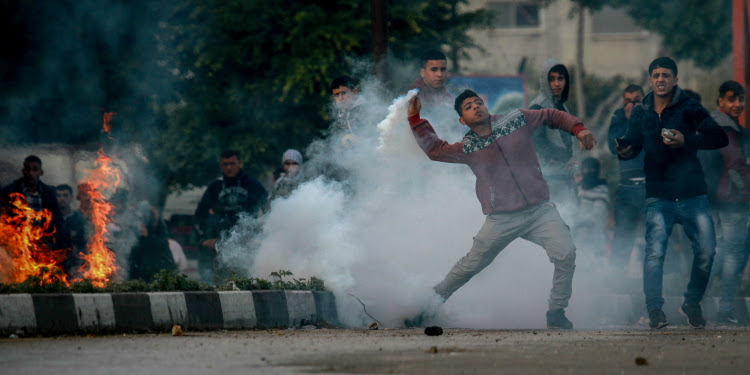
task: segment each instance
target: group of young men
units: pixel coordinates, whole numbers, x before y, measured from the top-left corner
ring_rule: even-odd
[[[744,90],[739,83],[731,81],[721,85],[718,101],[719,109],[713,115],[677,85],[677,65],[670,57],[660,57],[648,66],[651,91],[646,96],[640,87],[630,84],[623,94],[623,107],[615,112],[609,131],[609,145],[620,161],[620,179],[615,198],[615,232],[610,263],[624,267],[629,259],[639,223],[645,224],[645,255],[643,265],[643,285],[650,328],[659,329],[668,325],[662,306],[663,265],[668,241],[674,224],[681,224],[693,246],[693,259],[689,282],[679,312],[692,328],[705,327],[701,304],[715,262],[716,246],[715,220],[720,229],[721,297],[718,324],[737,324],[733,303],[738,279],[747,259],[746,243],[750,195],[750,180],[744,152],[745,135],[738,120],[744,108]],[[409,104],[408,120],[417,143],[431,160],[468,165],[476,177],[476,193],[486,219],[471,248],[433,289],[443,302],[490,263],[513,240],[520,237],[543,247],[555,268],[546,319],[548,328],[571,329],[573,325],[563,312],[571,296],[576,250],[569,228],[557,209],[576,201],[574,173],[579,167],[573,155],[574,136],[580,149],[591,150],[597,143],[593,136],[565,105],[570,89],[570,77],[564,65],[553,59],[545,61],[540,76],[540,93],[528,110],[516,109],[502,115],[490,115],[482,98],[470,89],[460,93],[452,103],[461,123],[470,129],[460,142],[451,144],[439,138],[428,120],[420,116],[422,104],[447,106],[445,56],[434,54],[422,61],[421,76],[412,86],[421,91]],[[698,155],[700,149],[720,159],[719,175],[715,182],[706,177]],[[419,326],[428,322],[436,312],[433,306],[406,320],[406,326]],[[597,161],[585,167],[595,171],[589,180],[600,181]]]
[[[624,267],[630,257],[639,223],[645,224],[645,255],[643,263],[643,286],[650,327],[657,329],[669,325],[663,310],[663,271],[667,245],[674,224],[681,224],[693,246],[693,261],[684,301],[679,310],[691,327],[702,328],[706,323],[700,306],[713,269],[719,268],[721,278],[719,324],[738,324],[732,305],[739,277],[748,259],[747,232],[750,196],[750,179],[745,150],[747,135],[738,120],[744,109],[744,87],[735,81],[724,82],[719,89],[718,110],[710,114],[701,104],[677,85],[677,65],[670,57],[655,58],[648,68],[651,91],[646,96],[641,86],[629,85],[623,92],[623,107],[616,111],[609,126],[608,148],[619,157],[619,178],[614,207],[615,228],[610,263]],[[573,154],[574,137],[580,150],[591,150],[598,141],[565,106],[570,90],[570,77],[565,66],[552,58],[544,62],[540,76],[540,92],[528,109],[516,109],[502,115],[491,115],[481,97],[467,88],[454,99],[446,88],[447,58],[437,50],[423,54],[419,78],[410,86],[420,91],[409,103],[408,121],[416,141],[431,160],[468,165],[476,177],[476,194],[486,218],[468,253],[453,266],[443,280],[432,289],[443,302],[489,264],[511,242],[518,237],[542,246],[555,267],[546,317],[548,328],[572,329],[573,324],[564,314],[571,295],[577,249],[568,226],[558,210],[576,201],[574,172],[579,166]],[[214,251],[219,234],[235,224],[239,213],[258,211],[266,200],[267,192],[258,181],[244,173],[237,151],[227,151],[219,157],[223,177],[210,184],[195,212],[202,230],[202,246]],[[55,246],[86,246],[81,240],[83,220],[70,207],[73,189],[65,184],[55,189],[40,182],[42,160],[30,155],[24,162],[23,177],[4,188],[0,196],[6,205],[12,192],[21,193],[34,210],[49,209],[55,228],[66,228],[55,235]],[[330,87],[335,104],[334,127],[345,134],[354,133],[365,103],[358,95],[357,83],[348,76],[336,78]],[[460,142],[451,144],[439,138],[428,120],[421,117],[422,107],[453,107],[460,123],[470,128]],[[301,153],[289,149],[284,156],[284,173],[297,172],[302,161]],[[435,313],[433,308],[405,321],[408,326],[425,324]],[[599,182],[598,162],[585,166],[589,186]],[[714,261],[717,245],[716,228],[720,233],[718,262]]]

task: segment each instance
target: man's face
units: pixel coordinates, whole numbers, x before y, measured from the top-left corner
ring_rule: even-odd
[[[447,64],[446,60],[428,60],[425,66],[421,70],[421,76],[427,85],[434,89],[439,89],[443,88],[445,81],[447,77]]]
[[[566,83],[565,77],[563,74],[556,72],[550,72],[548,78],[549,84],[553,94],[558,100],[560,99],[565,87]]]
[[[738,119],[744,110],[744,95],[738,95],[733,91],[726,91],[723,97],[719,97],[718,102],[719,109],[734,119]]]
[[[641,103],[643,95],[639,90],[634,92],[625,92],[623,95],[623,101],[625,116],[628,119],[633,108],[637,105]]]
[[[673,73],[671,69],[657,67],[652,71],[650,76],[649,81],[653,91],[656,96],[664,97],[670,95],[678,80],[676,76]]]
[[[72,201],[73,196],[72,195],[68,190],[63,189],[61,190],[56,190],[56,195],[59,207],[69,207]]]
[[[473,126],[482,124],[488,120],[489,114],[484,102],[480,97],[473,97],[467,98],[461,103],[462,115],[459,119],[459,122],[472,128]]]
[[[233,156],[229,158],[220,158],[220,165],[222,172],[225,176],[230,178],[234,177],[238,175],[242,167],[242,163],[238,160],[237,156]]]
[[[43,174],[43,171],[40,164],[35,162],[24,162],[23,171],[22,169],[24,183],[28,186],[37,186],[39,182],[40,178]]]
[[[351,89],[345,86],[340,86],[332,90],[332,96],[337,106],[341,106],[345,104],[350,101],[350,99],[354,97],[357,93],[357,89]]]

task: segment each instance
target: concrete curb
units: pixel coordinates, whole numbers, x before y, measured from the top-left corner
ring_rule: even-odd
[[[88,294],[20,294],[0,295],[0,332],[6,335],[21,330],[26,334],[53,334],[83,332],[146,331],[165,331],[177,323],[187,330],[239,329],[297,327],[319,321],[334,325],[338,324],[335,300],[332,292],[291,291],[228,291],[224,292],[166,292],[144,293]]]

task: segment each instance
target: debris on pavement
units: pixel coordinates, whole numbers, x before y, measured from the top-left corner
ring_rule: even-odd
[[[180,325],[174,325],[171,330],[172,336],[183,336],[183,331]]]
[[[635,364],[639,366],[648,366],[648,362],[644,357],[640,357],[640,356],[635,358]]]
[[[438,350],[436,346],[432,346],[428,351],[428,353],[433,354],[439,353],[438,352]]]
[[[379,328],[379,326],[377,322],[373,322],[369,324],[368,327],[369,330],[378,330]]]
[[[443,334],[443,330],[441,327],[437,326],[431,326],[425,328],[424,333],[428,336],[439,336]]]

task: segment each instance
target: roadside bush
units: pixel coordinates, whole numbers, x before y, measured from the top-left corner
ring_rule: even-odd
[[[45,275],[61,275],[60,270],[43,268],[38,275],[30,276],[21,283],[0,283],[0,294],[35,293],[117,293],[140,292],[181,291],[192,291],[263,290],[298,290],[325,291],[324,281],[316,277],[285,280],[283,278],[293,276],[292,272],[287,270],[280,270],[269,274],[273,281],[260,278],[239,276],[235,274],[231,275],[228,283],[215,286],[188,279],[186,275],[175,271],[162,270],[150,283],[140,279],[118,282],[109,281],[103,288],[95,287],[90,279],[84,279],[73,283],[69,286],[58,280],[44,283]]]

